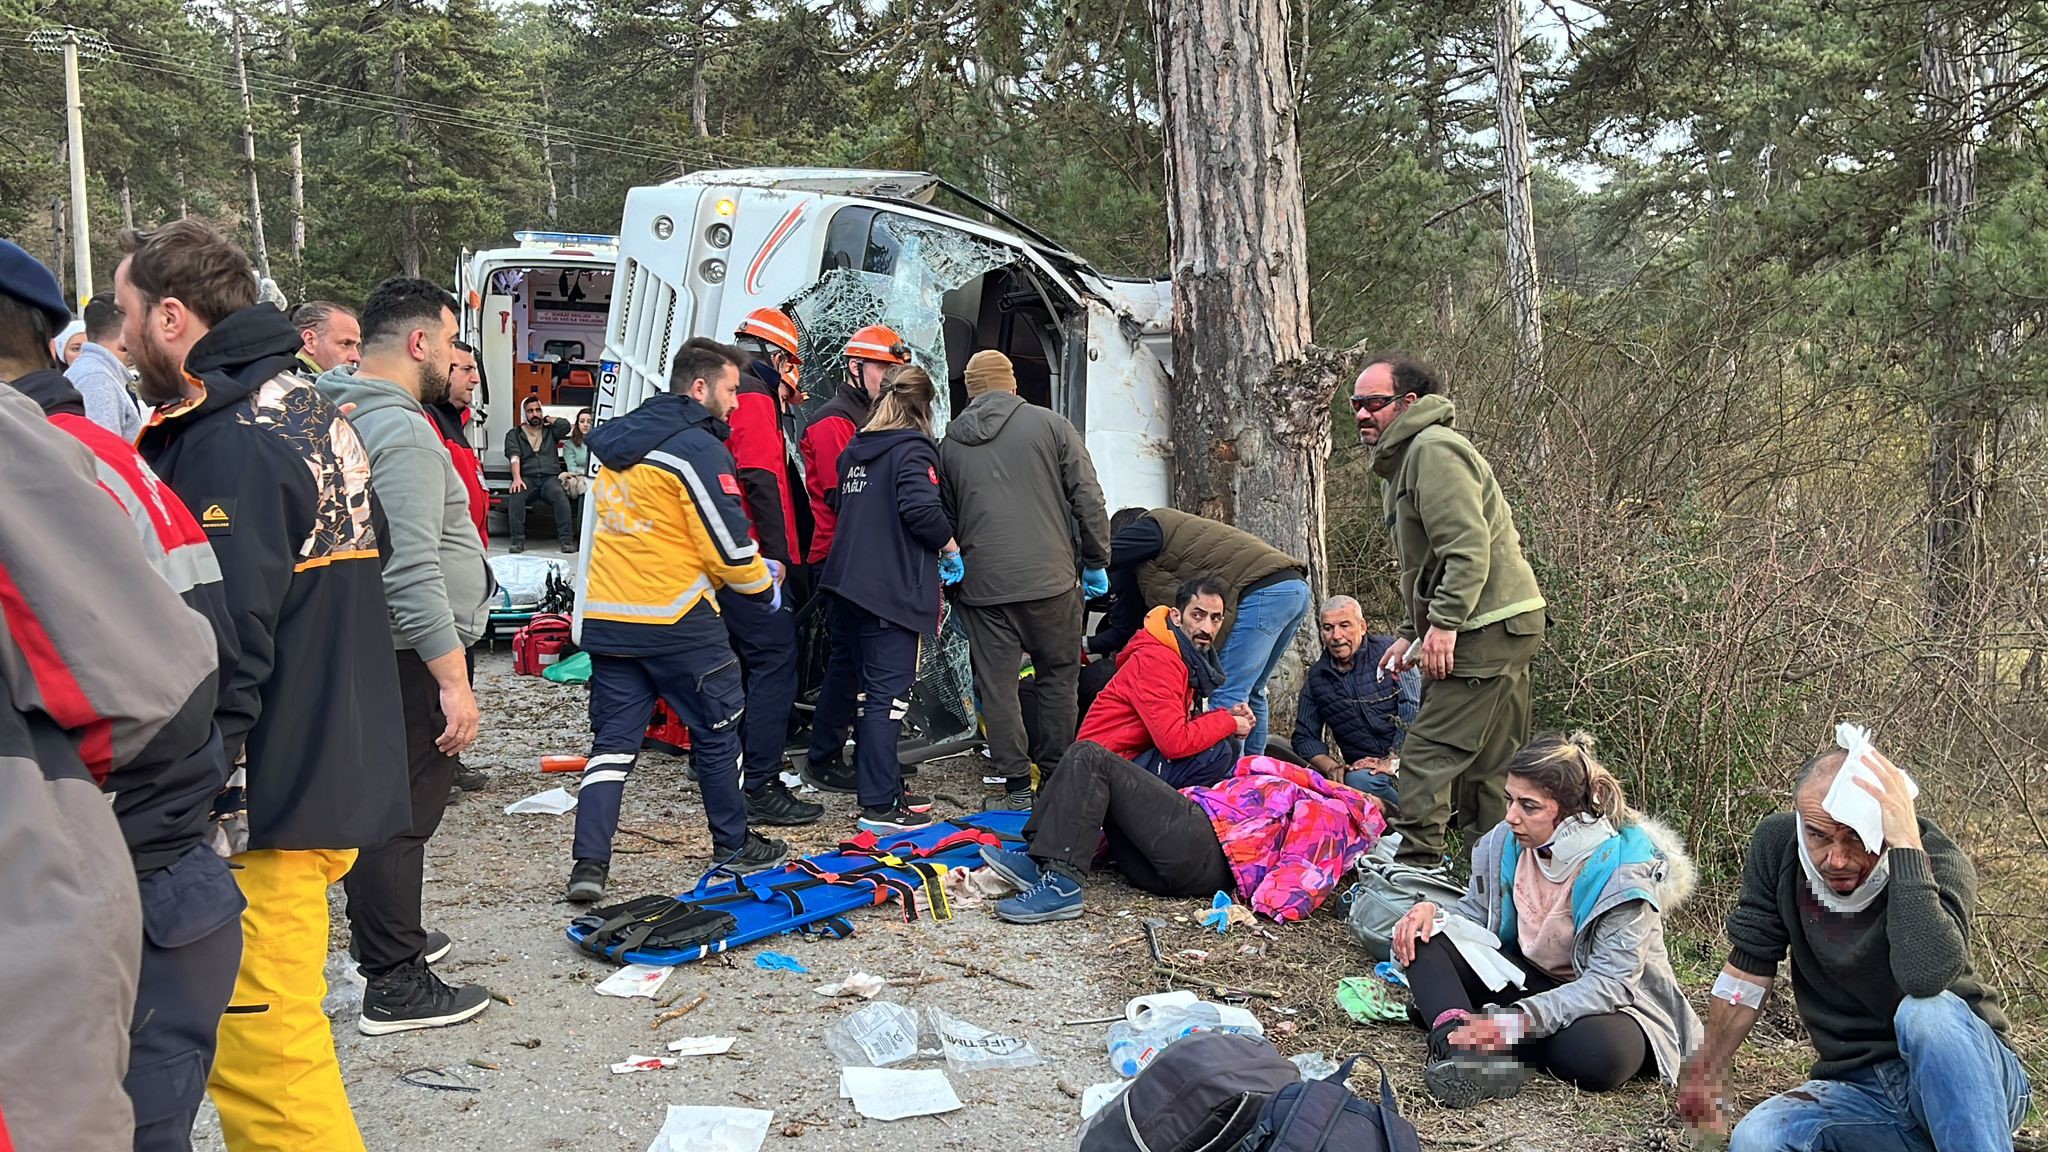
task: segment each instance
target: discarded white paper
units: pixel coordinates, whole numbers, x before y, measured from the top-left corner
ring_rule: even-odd
[[[615,1074],[623,1074],[644,1071],[678,1068],[680,1061],[675,1057],[632,1055],[626,1061],[609,1065],[610,1071]]]
[[[674,970],[673,966],[654,966],[636,963],[627,965],[597,985],[595,990],[602,995],[625,998],[636,997],[653,998]]]
[[[576,796],[562,787],[556,787],[512,803],[504,809],[505,814],[531,814],[560,815],[575,810],[577,803]]]
[[[1083,1092],[1080,1103],[1082,1119],[1086,1120],[1116,1098],[1133,1081],[1120,1079],[1115,1081],[1099,1083],[1088,1086]]]
[[[766,1110],[721,1106],[671,1106],[667,1110],[665,1121],[646,1152],[760,1152],[775,1113]]]
[[[728,1052],[734,1045],[736,1038],[730,1037],[706,1036],[679,1039],[668,1044],[668,1051],[679,1056],[695,1056],[716,1055]]]
[[[955,1111],[963,1106],[944,1073],[937,1070],[907,1070],[849,1067],[842,1070],[841,1093],[843,1098],[851,1098],[858,1114],[871,1119],[890,1120]]]
[[[780,781],[792,791],[801,794],[816,794],[819,790],[802,779],[798,772],[784,771],[779,774]]]
[[[886,978],[864,972],[853,972],[844,980],[838,983],[815,986],[814,992],[828,997],[855,996],[870,1000],[887,985]]]

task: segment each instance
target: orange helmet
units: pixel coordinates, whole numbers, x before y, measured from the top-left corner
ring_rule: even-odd
[[[864,360],[899,365],[910,363],[909,349],[899,334],[885,325],[875,324],[860,329],[851,336],[844,350],[847,360]]]
[[[735,332],[735,336],[752,336],[786,353],[793,362],[801,364],[799,334],[794,321],[780,308],[763,307],[750,312]]]

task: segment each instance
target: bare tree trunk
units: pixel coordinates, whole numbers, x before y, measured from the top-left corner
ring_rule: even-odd
[[[705,40],[709,14],[707,5],[699,3],[691,59],[691,118],[694,132],[699,139],[708,139],[710,135],[707,113],[708,95],[705,74]]]
[[[1984,422],[1963,382],[1964,367],[1974,356],[1962,319],[1944,319],[1933,326],[1935,361],[1951,379],[1937,390],[1931,413],[1929,449],[1929,516],[1925,573],[1930,627],[1938,636],[1952,630],[1969,599],[1977,567],[1977,533],[1982,497],[1978,464]],[[1965,18],[1947,14],[1942,5],[1928,5],[1922,55],[1924,104],[1930,125],[1929,169],[1931,280],[1936,283],[1959,275],[1969,253],[1965,221],[1976,194],[1977,154],[1972,121],[1976,79],[1970,57],[1971,28]]]
[[[1296,94],[1290,85],[1288,30],[1293,27],[1290,0],[1151,0],[1165,141],[1167,203],[1174,255],[1173,427],[1176,507],[1239,527],[1306,561],[1318,589],[1324,577],[1325,467],[1330,447],[1329,403],[1336,380],[1332,358],[1312,350]]]
[[[543,167],[546,183],[545,215],[551,228],[558,223],[559,211],[558,189],[549,123],[551,111],[546,77],[544,71],[539,80],[539,92],[542,110],[541,127],[541,143]]]
[[[290,175],[290,249],[299,284],[303,286],[303,268],[306,239],[303,138],[300,122],[300,102],[295,90],[289,101],[289,109],[292,125],[289,149]],[[295,70],[297,59],[295,46],[296,18],[293,0],[284,0],[285,29],[283,49],[285,62]]]
[[[52,258],[47,266],[54,271],[62,287],[64,276],[64,269],[69,265],[65,258],[67,246],[67,206],[62,195],[54,197],[51,202],[52,230]],[[72,293],[67,290],[66,299],[73,298]]]
[[[1541,302],[1530,177],[1530,153],[1521,72],[1522,15],[1519,0],[1496,0],[1495,60],[1497,116],[1503,186],[1510,321],[1514,331],[1514,359],[1510,395],[1525,408],[1541,392],[1544,378]]]
[[[401,232],[401,274],[407,277],[419,277],[422,258],[422,244],[416,214],[415,196],[417,184],[412,148],[411,118],[403,103],[406,90],[406,61],[403,47],[398,47],[393,54],[393,93],[399,102],[394,113],[397,138],[403,159],[400,214]]]
[[[239,6],[231,8],[232,48],[243,117],[243,151],[247,178],[250,219],[249,223],[253,246],[252,255],[259,275],[269,279],[270,273],[256,157],[255,136],[253,122],[253,103],[248,82]]]
[[[115,171],[116,191],[124,229],[134,229],[135,223],[132,193],[126,168]]]
[[[184,169],[184,158],[182,144],[182,125],[175,122],[172,126],[172,168],[173,178],[178,190],[178,217],[184,219],[189,217],[189,201]],[[168,39],[159,39],[165,57],[171,57],[171,49]]]

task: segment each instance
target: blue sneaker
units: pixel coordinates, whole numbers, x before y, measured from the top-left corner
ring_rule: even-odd
[[[1076,881],[1056,871],[1046,870],[1041,874],[1038,883],[1019,895],[998,902],[993,909],[997,917],[1011,923],[1027,924],[1078,918],[1083,914],[1083,898],[1080,886]]]
[[[983,845],[979,852],[982,862],[994,873],[1020,892],[1027,892],[1039,884],[1041,877],[1041,870],[1037,862],[1024,853],[1005,850],[991,845]]]

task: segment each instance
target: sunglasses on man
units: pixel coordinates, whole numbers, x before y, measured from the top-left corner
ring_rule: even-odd
[[[1377,412],[1399,398],[1392,394],[1376,394],[1364,396],[1353,395],[1350,400],[1355,412]]]

